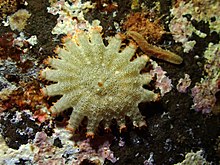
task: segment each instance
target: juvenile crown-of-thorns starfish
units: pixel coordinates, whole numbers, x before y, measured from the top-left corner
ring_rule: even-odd
[[[112,37],[107,46],[104,45],[102,37],[98,30],[95,28],[87,33],[82,31],[78,32],[73,37],[66,37],[63,41],[63,47],[57,47],[55,51],[58,55],[58,58],[48,58],[48,63],[51,67],[51,69],[47,68],[41,72],[41,76],[46,79],[57,83],[48,86],[42,89],[43,93],[50,96],[59,95],[64,95],[50,109],[53,114],[56,114],[63,111],[68,108],[72,107],[73,111],[70,118],[68,127],[74,130],[77,129],[83,118],[88,116],[87,135],[93,135],[95,129],[99,124],[102,119],[109,125],[112,119],[115,118],[120,126],[123,126],[125,122],[125,115],[132,119],[135,126],[139,126],[144,123],[145,123],[144,118],[139,111],[138,106],[139,102],[148,102],[158,100],[158,95],[151,91],[143,88],[143,84],[148,84],[152,79],[149,73],[140,74],[140,70],[144,68],[149,58],[145,56],[138,57],[132,61],[130,61],[136,50],[136,47],[133,43],[121,50],[122,37],[119,35]]]

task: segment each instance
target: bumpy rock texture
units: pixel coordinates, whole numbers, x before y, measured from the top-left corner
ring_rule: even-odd
[[[125,123],[125,116],[129,116],[133,121],[134,125],[138,125],[144,122],[143,116],[139,113],[138,104],[141,102],[155,101],[159,96],[153,92],[143,88],[143,84],[147,84],[151,81],[151,77],[148,73],[140,74],[140,70],[144,68],[149,58],[147,57],[138,57],[131,61],[136,49],[135,45],[130,44],[123,49],[121,47],[122,38],[118,35],[110,39],[108,46],[104,45],[103,40],[98,30],[94,28],[88,33],[80,31],[74,36],[64,38],[63,47],[58,47],[55,52],[58,54],[58,58],[49,58],[48,63],[51,67],[42,71],[41,76],[48,80],[56,82],[56,84],[52,84],[43,89],[43,92],[47,95],[51,96],[58,95],[64,95],[51,108],[51,112],[55,114],[63,111],[68,108],[72,107],[73,111],[69,121],[69,127],[75,130],[86,115],[88,118],[87,132],[94,132],[100,121],[104,119],[108,125],[114,117],[120,126]]]

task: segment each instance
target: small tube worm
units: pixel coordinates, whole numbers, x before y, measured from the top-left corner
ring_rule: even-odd
[[[174,64],[181,64],[183,60],[182,58],[174,53],[171,52],[158,47],[152,45],[148,43],[144,37],[140,34],[138,32],[132,31],[128,31],[127,34],[130,37],[135,41],[143,52],[150,56],[152,56],[156,58],[161,59]]]

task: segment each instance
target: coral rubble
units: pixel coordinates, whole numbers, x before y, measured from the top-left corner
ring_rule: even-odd
[[[50,96],[59,95],[63,95],[62,98],[51,107],[51,112],[55,114],[60,112],[68,108],[73,107],[73,111],[69,121],[69,127],[75,130],[86,115],[88,118],[87,132],[94,133],[95,128],[98,126],[100,121],[104,119],[108,125],[114,117],[117,120],[118,124],[122,126],[125,122],[123,117],[128,116],[132,118],[134,125],[138,126],[144,122],[143,116],[139,113],[138,104],[141,102],[155,101],[159,96],[153,92],[142,87],[144,84],[148,84],[151,80],[151,76],[147,73],[143,74],[139,73],[144,67],[149,58],[145,56],[138,57],[132,61],[130,61],[135,52],[135,45],[131,44],[120,51],[122,41],[120,35],[112,38],[107,46],[104,45],[102,37],[96,28],[94,28],[87,34],[84,32],[78,32],[75,36],[64,39],[63,48],[57,47],[56,52],[60,59],[50,58],[49,57],[48,62],[52,69],[46,69],[42,71],[41,75],[48,80],[59,83],[50,85],[43,89],[43,93]]]

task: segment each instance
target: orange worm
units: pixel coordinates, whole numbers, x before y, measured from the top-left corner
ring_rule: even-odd
[[[128,31],[127,34],[130,37],[135,41],[143,52],[150,56],[152,56],[156,58],[161,59],[174,64],[181,64],[183,60],[182,58],[174,53],[171,52],[158,47],[152,45],[148,43],[144,37],[140,34],[138,32],[132,31]]]

